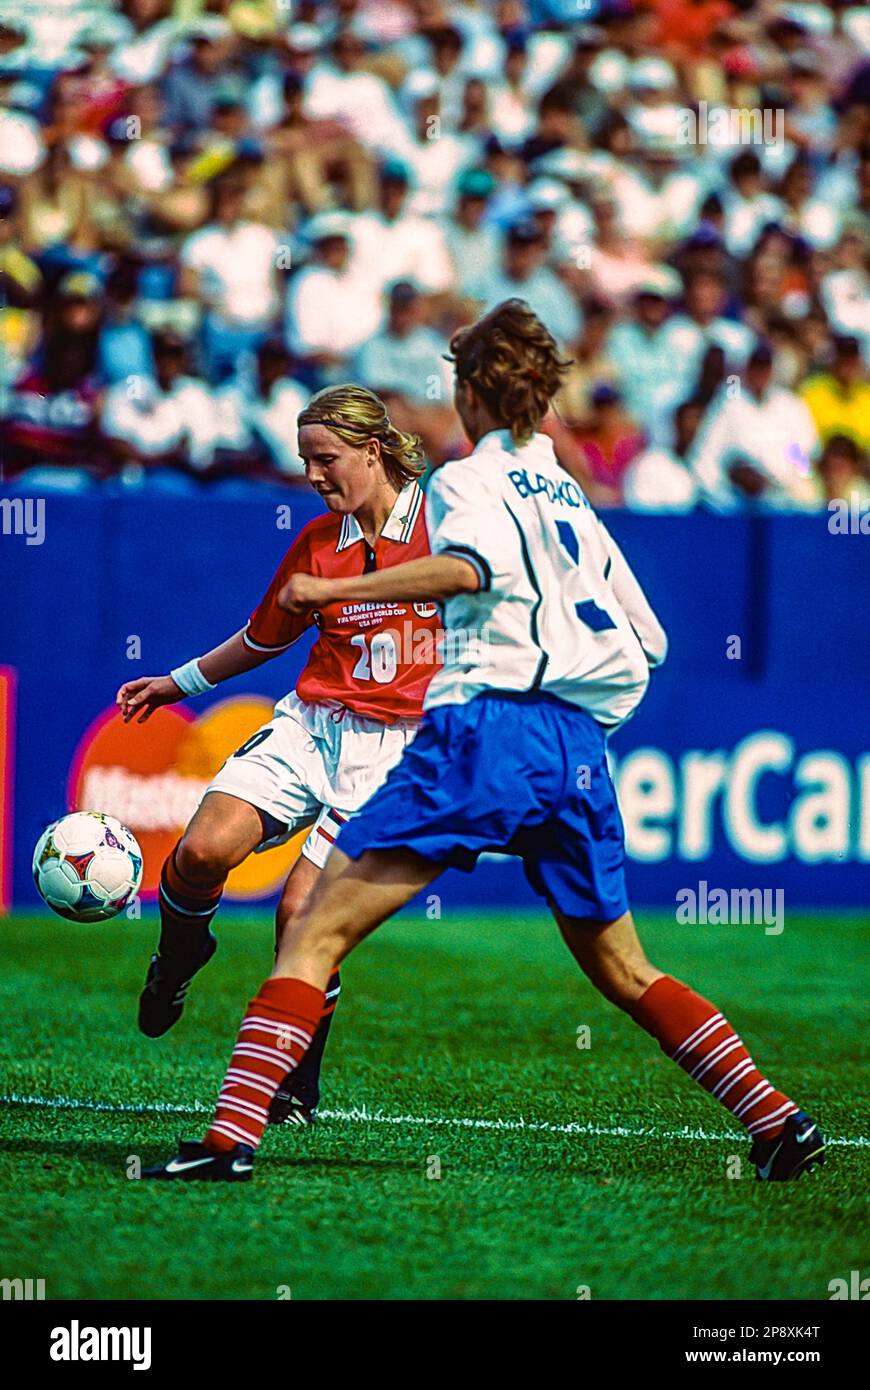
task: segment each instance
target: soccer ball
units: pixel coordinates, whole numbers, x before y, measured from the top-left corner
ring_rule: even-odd
[[[142,877],[142,852],[132,832],[117,819],[104,813],[86,811],[69,814],[52,824],[43,832],[34,850],[33,873],[36,886],[43,899],[56,913],[70,920],[85,922],[102,921],[115,916],[138,890]]]

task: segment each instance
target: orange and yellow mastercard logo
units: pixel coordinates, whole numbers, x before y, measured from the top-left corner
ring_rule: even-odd
[[[68,784],[69,809],[99,810],[115,816],[133,831],[144,853],[143,896],[156,894],[162,863],[192,816],[205,789],[223,762],[272,716],[273,703],[263,697],[241,696],[221,700],[197,718],[183,706],[161,708],[144,724],[124,724],[114,706],[99,716],[84,734],[75,753]],[[225,895],[238,900],[255,900],[280,890],[308,832],[302,831],[285,845],[251,857],[230,874]]]

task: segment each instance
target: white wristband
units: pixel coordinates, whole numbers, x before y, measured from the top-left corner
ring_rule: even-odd
[[[215,689],[215,685],[208,681],[201,672],[199,665],[199,658],[195,658],[178,668],[173,669],[170,673],[172,679],[186,696],[195,696],[206,692]]]

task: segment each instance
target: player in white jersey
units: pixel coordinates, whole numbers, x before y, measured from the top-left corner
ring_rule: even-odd
[[[474,449],[470,457],[445,464],[432,479],[426,510],[432,556],[346,581],[295,574],[278,600],[294,612],[332,601],[441,602],[449,641],[426,695],[421,729],[381,787],[341,832],[338,845],[290,936],[282,944],[274,971],[248,1007],[227,1079],[237,1078],[243,1061],[249,1083],[226,1084],[205,1140],[147,1174],[230,1180],[249,1178],[271,1097],[293,1059],[306,1055],[332,970],[366,936],[449,867],[471,869],[484,850],[519,855],[532,886],[546,899],[573,957],[600,991],[655,1037],[664,1050],[747,1127],[759,1178],[794,1178],[823,1159],[824,1141],[815,1123],[760,1075],[739,1037],[715,1006],[647,961],[625,895],[623,828],[606,760],[606,734],[633,713],[666,649],[665,635],[625,560],[577,487],[558,466],[549,439],[538,431],[566,368],[547,329],[522,301],[505,302],[453,340],[457,408]]]
[[[427,692],[426,708],[469,701],[489,690],[546,692],[585,709],[604,727],[613,728],[633,712],[647,688],[650,667],[660,664],[666,655],[667,638],[622,554],[589,505],[580,487],[561,468],[548,435],[536,434],[517,448],[508,429],[488,431],[470,457],[445,464],[431,480],[427,515],[438,537],[438,551],[466,558],[478,572],[479,588],[447,599],[446,622],[448,630],[481,634],[479,642],[452,643]]]

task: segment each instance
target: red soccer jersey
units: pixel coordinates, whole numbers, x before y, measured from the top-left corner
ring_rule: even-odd
[[[421,489],[415,481],[403,489],[372,552],[354,516],[329,514],[309,522],[290,547],[259,606],[253,611],[243,640],[256,651],[285,651],[314,621],[320,633],[296,685],[297,696],[309,703],[336,701],[355,712],[389,725],[406,718],[421,718],[423,697],[436,666],[436,642],[440,626],[435,604],[336,602],[312,615],[296,616],[277,607],[277,594],[295,571],[331,578],[357,576],[373,568],[384,569],[430,554]]]

